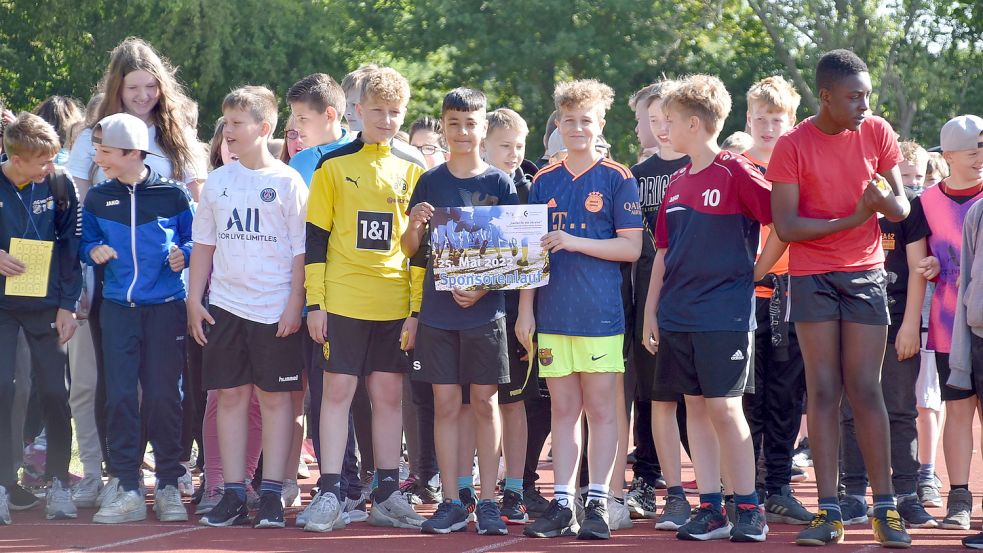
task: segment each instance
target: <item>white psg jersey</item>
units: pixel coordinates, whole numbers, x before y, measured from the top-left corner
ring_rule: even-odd
[[[307,187],[298,172],[279,161],[273,166],[257,170],[249,170],[236,161],[217,169],[210,174],[202,192],[193,225],[193,240],[197,243],[215,246],[209,296],[210,303],[244,319],[266,324],[278,322],[289,298],[292,275],[292,261],[294,257],[305,253],[305,231]]]

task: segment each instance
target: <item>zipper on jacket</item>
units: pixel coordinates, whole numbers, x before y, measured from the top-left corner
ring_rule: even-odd
[[[130,224],[131,252],[133,264],[133,275],[131,283],[127,291],[126,302],[132,304],[132,293],[137,281],[138,275],[138,265],[136,243],[136,198],[135,193],[136,185],[134,184],[130,189],[131,200],[130,201]]]

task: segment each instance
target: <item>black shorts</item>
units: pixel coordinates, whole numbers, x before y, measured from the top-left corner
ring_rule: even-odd
[[[460,330],[444,330],[420,323],[417,330],[415,355],[411,375],[413,380],[434,384],[489,385],[509,384],[510,380],[508,350],[504,317],[475,328]]]
[[[302,338],[300,331],[283,338],[276,337],[278,323],[264,324],[244,319],[213,305],[208,308],[216,323],[208,327],[206,335],[207,341],[202,351],[203,375],[203,386],[208,390],[233,388],[245,385],[254,385],[265,392],[289,392],[303,390],[302,375],[304,368],[301,352],[302,348]]]
[[[888,325],[890,321],[887,304],[886,277],[883,269],[872,269],[867,271],[847,272],[834,272],[803,276],[790,276],[788,311],[786,320],[792,322],[822,322],[839,320],[868,325]]]
[[[655,377],[656,385],[678,394],[701,396],[706,398],[737,397],[754,392],[754,383],[752,367],[754,357],[753,346],[753,333],[732,331],[694,332],[676,332],[660,330],[660,344]]]
[[[949,354],[939,352],[935,352],[936,364],[939,375],[939,382],[941,390],[941,399],[944,401],[954,401],[961,400],[973,397],[977,395],[978,389],[976,381],[976,371],[974,366],[973,377],[971,380],[971,388],[967,390],[952,387],[947,384],[951,371],[949,363]],[[983,342],[983,339],[974,336],[978,341]],[[983,348],[978,349],[983,350]]]
[[[635,399],[639,401],[651,401],[676,402],[682,399],[682,394],[673,390],[668,380],[657,380],[657,367],[659,354],[653,355],[640,343],[635,343],[633,347],[633,357],[632,370],[634,374],[633,378],[637,383],[635,387]],[[629,379],[628,369],[626,364],[626,383]]]
[[[506,317],[506,329],[509,363],[509,383],[499,385],[498,404],[507,404],[539,398],[538,373],[538,357],[534,352],[527,356],[533,360],[531,368],[527,359],[523,361],[522,357],[527,355],[525,348],[521,346],[513,331],[513,325],[509,325]]]
[[[327,329],[328,359],[321,355],[315,356],[315,362],[323,371],[335,374],[344,374],[362,377],[374,372],[406,373],[409,369],[409,357],[400,347],[401,332],[405,319],[389,321],[373,321],[350,318],[327,312]]]

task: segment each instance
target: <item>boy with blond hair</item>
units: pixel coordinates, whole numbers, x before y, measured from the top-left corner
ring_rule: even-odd
[[[15,383],[15,359],[18,333],[23,329],[35,367],[34,377],[41,401],[49,442],[46,477],[53,480],[47,495],[46,518],[51,519],[77,518],[77,510],[72,500],[69,477],[72,430],[65,376],[67,358],[65,347],[77,327],[74,314],[82,283],[79,261],[80,220],[78,196],[71,177],[53,162],[62,145],[53,127],[38,116],[22,113],[7,124],[2,136],[4,158],[0,175],[0,422],[0,444],[4,445],[0,458],[0,525],[10,525],[10,508],[22,502],[12,494],[32,496],[18,485],[10,451]],[[9,255],[13,239],[40,240],[51,245],[47,287],[42,297],[11,295],[9,285],[27,271],[42,271],[37,262]]]
[[[687,409],[690,449],[700,492],[700,509],[676,531],[679,539],[708,540],[763,541],[769,531],[754,488],[755,463],[749,429],[741,406],[745,388],[753,388],[751,368],[755,322],[752,302],[754,262],[761,224],[770,224],[769,185],[745,158],[718,149],[717,138],[731,106],[731,98],[718,78],[699,74],[685,79],[665,97],[666,131],[673,148],[690,156],[691,164],[672,175],[655,227],[656,253],[644,315],[642,343],[651,352],[659,352],[655,380],[684,395]],[[725,512],[720,487],[722,466],[735,493],[736,519],[732,526]]]
[[[199,523],[211,526],[228,526],[248,522],[245,483],[246,444],[249,406],[254,392],[258,396],[263,420],[262,434],[264,458],[259,510],[252,524],[258,528],[284,527],[282,496],[284,479],[295,465],[286,461],[291,447],[293,412],[290,393],[303,390],[300,329],[303,304],[304,211],[308,192],[300,175],[270,154],[266,145],[277,124],[277,102],[273,93],[264,87],[248,86],[231,91],[223,100],[224,139],[238,159],[213,171],[202,193],[194,223],[195,248],[192,255],[188,315],[189,334],[203,347],[204,385],[218,391],[218,422],[225,488],[222,499]],[[201,304],[206,285],[209,291],[209,308]],[[202,322],[210,324],[206,335]]]
[[[905,187],[911,190],[918,196],[924,190],[929,161],[929,153],[921,146],[913,140],[907,140],[899,143],[902,159],[898,166],[901,173],[902,183]]]
[[[530,344],[539,322],[538,349],[540,373],[547,381],[552,399],[553,460],[556,478],[554,498],[545,514],[524,530],[531,537],[553,537],[576,534],[581,539],[609,539],[610,532],[607,502],[618,442],[617,403],[614,396],[621,393],[616,375],[624,372],[623,345],[625,325],[620,289],[621,280],[620,263],[636,261],[640,253],[642,224],[636,184],[628,168],[602,157],[595,148],[604,126],[604,115],[613,103],[614,93],[610,87],[593,79],[559,83],[554,91],[558,129],[569,154],[565,161],[545,167],[536,175],[528,202],[548,205],[549,232],[541,238],[541,246],[550,252],[551,284],[539,290],[522,290],[515,333],[521,344]],[[585,413],[592,432],[588,449],[589,481],[584,520],[580,528],[574,515],[575,472],[581,453],[582,441],[580,420]],[[534,314],[533,301],[538,294],[539,300]]]
[[[398,491],[402,425],[401,403],[404,374],[410,369],[405,351],[413,348],[422,289],[417,282],[412,295],[410,273],[398,239],[408,226],[408,202],[425,165],[418,151],[394,138],[403,122],[410,93],[408,81],[393,68],[371,70],[362,81],[356,112],[366,125],[354,142],[324,155],[312,181],[307,217],[307,242],[305,263],[309,335],[316,343],[325,345],[325,356],[315,359],[324,372],[320,433],[321,437],[322,478],[320,491],[307,511],[306,531],[328,532],[344,527],[340,475],[348,434],[348,415],[360,377],[365,379],[372,410],[373,441],[377,486],[371,493],[372,508],[367,521],[372,525],[419,529],[423,520]]]

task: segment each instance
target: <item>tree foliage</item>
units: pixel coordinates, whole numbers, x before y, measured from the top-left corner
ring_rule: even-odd
[[[408,121],[422,114],[436,115],[443,92],[458,85],[478,87],[488,93],[492,106],[510,106],[524,115],[531,128],[529,155],[540,155],[543,128],[552,108],[551,93],[558,80],[595,77],[613,86],[618,96],[604,130],[617,158],[629,162],[637,155],[633,116],[626,101],[634,91],[662,75],[718,74],[734,96],[734,108],[723,133],[744,129],[745,92],[752,82],[777,72],[793,80],[803,96],[800,118],[815,112],[818,105],[812,82],[817,58],[831,48],[850,47],[868,62],[876,88],[871,108],[888,118],[902,135],[935,145],[941,124],[954,114],[982,112],[983,8],[976,0],[560,0],[236,0],[127,0],[0,0],[0,95],[12,108],[28,110],[52,93],[88,99],[108,63],[108,52],[127,35],[142,36],[179,67],[179,76],[200,105],[201,136],[208,136],[225,92],[244,83],[270,85],[281,97],[292,83],[308,73],[323,70],[339,80],[348,71],[365,62],[391,64],[409,77],[414,91]]]

